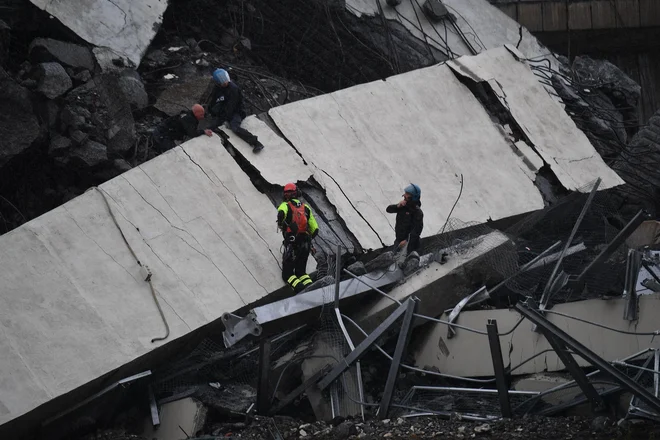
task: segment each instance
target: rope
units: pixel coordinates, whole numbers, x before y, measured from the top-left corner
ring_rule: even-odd
[[[107,198],[105,191],[95,186],[89,189],[94,189],[100,193],[104,201],[109,213],[123,240],[139,267],[144,267],[140,261],[126,237],[116,218]],[[149,284],[151,293],[160,315],[165,326],[166,332],[164,336],[152,338],[151,342],[161,341],[167,339],[170,334],[170,329],[160,304],[157,297],[155,289],[152,282],[152,273],[147,269],[149,274],[146,280]]]

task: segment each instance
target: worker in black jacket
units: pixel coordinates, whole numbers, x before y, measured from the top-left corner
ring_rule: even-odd
[[[423,228],[423,212],[421,209],[421,190],[419,186],[414,184],[409,184],[404,190],[403,200],[396,204],[390,205],[385,209],[389,213],[396,213],[395,235],[396,235],[394,246],[395,250],[401,250],[408,244],[407,254],[418,250],[420,243],[420,238]]]
[[[216,69],[213,73],[213,79],[216,84],[212,93],[210,101],[209,110],[212,116],[217,119],[217,124],[220,125],[228,121],[232,131],[247,143],[253,147],[253,152],[261,151],[264,147],[259,141],[257,137],[241,126],[241,122],[245,118],[246,114],[243,108],[242,95],[241,91],[237,84],[231,81],[228,72],[223,69]]]
[[[153,133],[154,148],[160,153],[172,149],[175,145],[174,141],[178,140],[182,141],[202,135],[212,136],[212,131],[208,129],[204,130],[198,128],[199,122],[204,119],[205,113],[204,108],[198,104],[194,104],[191,110],[185,110],[178,114],[166,119],[157,126]]]

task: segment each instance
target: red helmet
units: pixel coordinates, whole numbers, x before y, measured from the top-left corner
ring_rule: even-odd
[[[295,197],[296,196],[298,191],[297,186],[293,183],[287,183],[284,187],[284,197],[287,198]]]

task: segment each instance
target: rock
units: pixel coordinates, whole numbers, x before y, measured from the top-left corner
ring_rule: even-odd
[[[198,66],[201,67],[209,67],[210,65],[210,63],[204,59],[199,59],[194,63]]]
[[[79,147],[71,151],[71,159],[70,163],[74,163],[81,164],[87,167],[93,167],[101,164],[107,160],[107,147],[104,145],[94,141],[89,140],[81,147]]]
[[[383,435],[384,438],[388,438],[393,437],[393,434],[390,432],[387,433]]]
[[[129,67],[133,68],[136,67],[129,59],[106,47],[94,47],[92,50],[97,63],[103,73],[120,73],[125,67]]]
[[[347,267],[347,270],[354,274],[358,276],[363,275],[367,273],[366,270],[364,263],[358,261],[354,263]]]
[[[0,20],[0,65],[4,64],[8,54],[10,43],[10,32],[11,28],[4,21]]]
[[[132,108],[137,109],[144,109],[148,104],[148,96],[144,85],[138,73],[133,70],[124,70],[118,80],[119,90],[123,93],[125,98]]]
[[[426,0],[422,6],[423,11],[431,21],[438,21],[444,19],[448,15],[448,11],[445,5],[439,0]]]
[[[85,133],[79,130],[74,130],[70,135],[70,137],[76,146],[81,146],[87,141],[89,136]]]
[[[21,85],[29,89],[34,89],[36,88],[38,84],[36,80],[30,78],[23,80],[21,83]]]
[[[126,160],[122,159],[115,159],[113,162],[113,166],[122,173],[128,171],[132,169],[132,167]]]
[[[29,148],[41,134],[39,124],[34,112],[29,91],[15,82],[0,67],[0,134],[0,165]]]
[[[72,88],[73,85],[71,79],[68,75],[60,63],[50,62],[39,64],[38,73],[39,76],[37,90],[50,99],[54,99],[62,95]]]
[[[302,429],[300,429],[299,432],[299,436],[302,437],[307,437],[308,435],[306,431]]]
[[[62,156],[66,154],[73,144],[73,143],[70,139],[60,135],[54,134],[51,139],[48,151],[48,154],[52,156]]]
[[[358,434],[358,430],[354,423],[349,421],[345,421],[334,428],[335,434],[340,438],[348,438],[349,436]]]
[[[78,106],[67,106],[62,110],[61,115],[61,121],[64,127],[69,127],[74,130],[77,130],[82,125],[86,123],[86,118],[80,110],[82,108]]]
[[[91,73],[87,70],[82,70],[73,76],[73,79],[80,82],[84,83],[90,80],[92,77]]]
[[[460,426],[457,431],[460,433],[464,433],[466,429],[466,427],[464,426]]]
[[[60,115],[60,108],[54,101],[48,100],[42,107],[42,112],[41,116],[43,120],[49,128],[55,127],[58,123]]]
[[[63,65],[75,68],[82,68],[88,70],[94,70],[94,58],[91,50],[86,47],[70,43],[47,38],[37,38],[31,44],[29,49],[30,57],[35,63],[39,63],[55,61]]]
[[[477,433],[485,433],[490,431],[491,429],[490,425],[488,424],[483,424],[474,428],[474,432]]]
[[[155,50],[145,55],[145,59],[152,62],[155,66],[162,66],[166,65],[169,60],[168,59],[167,55],[161,50]]]
[[[607,428],[611,427],[613,423],[612,422],[607,416],[597,416],[592,422],[591,427],[592,431],[597,432],[604,432]]]

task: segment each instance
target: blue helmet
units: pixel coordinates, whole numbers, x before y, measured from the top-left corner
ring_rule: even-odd
[[[404,192],[408,193],[412,195],[412,200],[415,201],[420,201],[421,195],[421,189],[418,185],[414,184],[411,183],[411,184],[404,188]]]
[[[216,83],[220,84],[231,81],[230,80],[229,74],[226,70],[218,68],[213,73],[213,79]]]

